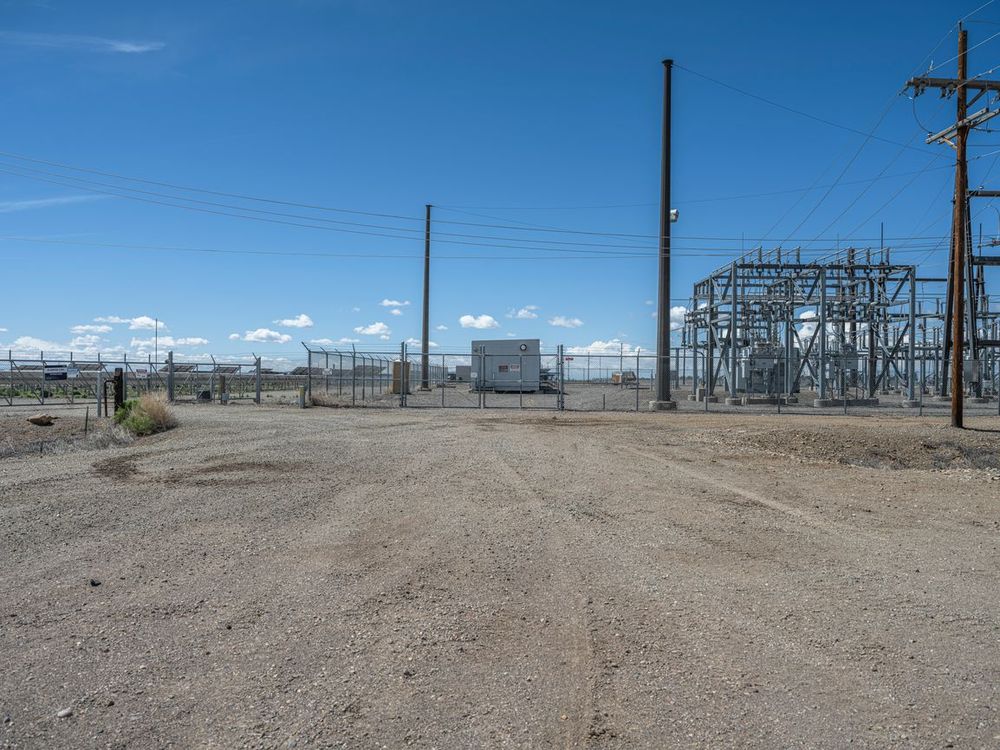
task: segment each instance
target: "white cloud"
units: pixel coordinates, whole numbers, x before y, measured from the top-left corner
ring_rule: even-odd
[[[381,335],[386,336],[391,334],[391,330],[384,322],[378,321],[365,326],[358,326],[353,329],[355,333],[366,335]]]
[[[0,31],[0,42],[22,46],[95,52],[137,54],[160,51],[167,46],[162,42],[121,40],[90,36],[62,34],[7,31]]]
[[[162,328],[166,329],[166,325],[158,324],[156,320],[148,316],[139,316],[130,320],[129,327],[130,330],[152,330],[156,328]]]
[[[406,340],[406,345],[417,347],[421,346],[422,341],[411,337]],[[428,348],[432,348],[439,347],[437,343],[429,339],[428,344]]]
[[[281,344],[288,343],[293,338],[289,335],[265,328],[259,328],[252,331],[246,331],[242,338],[243,341],[250,342],[276,343]]]
[[[384,307],[401,307],[408,306],[411,304],[409,300],[401,301],[385,298],[379,304]]]
[[[352,307],[352,311],[355,312],[360,312],[361,310],[361,308],[356,306],[354,307]]]
[[[112,331],[112,326],[104,324],[100,325],[83,324],[72,326],[70,329],[71,333],[78,334],[104,334]],[[1,331],[5,329],[0,329]]]
[[[95,194],[91,195],[76,195],[37,199],[31,199],[8,201],[0,201],[0,213],[11,213],[40,208],[88,202],[104,199],[110,196]]]
[[[400,316],[404,313],[401,312],[403,311],[398,308],[394,308],[389,311],[391,315],[396,316]]]
[[[87,335],[76,336],[69,342],[70,348],[74,350],[79,349],[90,349],[96,346],[101,340],[100,336],[92,334],[85,334]]]
[[[475,316],[467,314],[461,316],[458,321],[463,328],[486,329],[493,328],[498,328],[499,324],[492,316],[485,314]]]
[[[3,327],[0,327],[0,333],[4,333],[8,331],[8,329]]]
[[[670,309],[670,328],[674,331],[682,329],[684,327],[685,319],[688,309],[684,306],[672,306]]]
[[[210,343],[208,339],[201,337],[182,337],[162,336],[157,339],[151,338],[146,339],[132,338],[129,346],[134,349],[147,350],[153,350],[158,345],[161,349],[179,346],[202,346]]]
[[[297,316],[289,319],[283,319],[272,321],[277,325],[282,327],[301,328],[306,328],[313,327],[314,324],[312,319],[305,313],[301,313]]]
[[[607,355],[635,355],[639,347],[634,347],[618,338],[614,338],[606,341],[602,340],[595,340],[590,345],[569,347],[565,350],[567,354],[576,355],[584,354]]]
[[[328,338],[311,339],[309,343],[310,343],[322,346],[327,346],[341,344],[352,344],[359,343],[360,339],[355,339],[343,337],[339,339],[335,340]]]
[[[506,337],[515,338],[517,334],[513,332],[507,332],[506,335]]]
[[[584,325],[583,321],[578,318],[572,318],[560,315],[550,319],[549,319],[548,323],[553,326],[568,328],[577,328]]]
[[[126,318],[118,316],[107,316],[94,318],[94,321],[98,323],[119,324],[129,324],[129,329],[134,330],[153,330],[158,328],[160,330],[168,330],[168,326],[162,321],[157,322],[153,317],[143,315],[132,318]]]
[[[379,336],[380,341],[381,340],[386,341],[390,340],[390,335],[386,334],[384,334]]]
[[[644,304],[648,306],[652,306],[654,303],[654,301],[650,299],[648,299],[644,301]]]
[[[527,305],[519,309],[511,309],[506,315],[506,317],[514,319],[535,319],[539,317],[536,311],[540,308],[535,305]]]
[[[124,348],[120,346],[99,345],[101,340],[99,336],[89,335],[75,337],[69,342],[57,342],[45,340],[31,336],[22,336],[2,348],[11,350],[15,355],[30,356],[38,356],[39,352],[64,354],[71,352],[77,355],[94,356],[99,353],[111,355],[123,353]]]
[[[442,331],[447,331],[448,329],[449,328],[445,325],[442,324],[435,326],[435,330]]]
[[[31,353],[36,354],[40,351],[49,351],[53,352],[60,351],[70,351],[69,344],[62,344],[30,336],[22,336],[17,338],[14,342],[7,347],[17,353]]]
[[[241,337],[239,333],[234,332],[234,333],[229,334],[228,339],[232,341],[240,340]]]

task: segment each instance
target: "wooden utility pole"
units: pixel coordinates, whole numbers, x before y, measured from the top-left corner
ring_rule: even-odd
[[[952,314],[953,322],[952,367],[951,426],[960,428],[964,427],[964,370],[965,304],[964,273],[967,251],[966,245],[965,214],[968,205],[967,150],[968,126],[965,122],[967,115],[967,95],[965,86],[959,85],[956,95],[956,121],[957,125],[956,142],[956,173],[952,228],[953,233],[951,278],[954,289]],[[967,77],[967,32],[960,28],[958,44],[958,81],[964,81]]]
[[[425,243],[423,289],[422,333],[421,348],[421,390],[429,390],[429,289],[431,212],[432,206],[428,203],[425,207],[426,211],[425,220]]]
[[[926,143],[941,142],[953,147],[956,152],[955,181],[948,283],[949,304],[946,313],[945,329],[951,333],[950,342],[951,368],[951,422],[954,427],[963,427],[964,363],[966,328],[965,312],[966,308],[965,269],[969,261],[968,232],[968,181],[967,144],[970,130],[1000,113],[987,107],[969,116],[968,107],[988,92],[1000,92],[1000,82],[968,77],[967,33],[960,24],[958,38],[957,79],[925,77],[911,78],[906,85],[918,95],[928,88],[937,88],[945,95],[956,95],[956,123],[945,130],[928,136]],[[969,333],[970,339],[975,336],[974,323],[972,319]],[[976,92],[970,102],[967,95],[970,91]]]
[[[676,403],[671,400],[670,387],[670,261],[671,185],[671,85],[673,61],[668,59],[663,61],[664,75],[661,168],[661,188],[658,286],[657,327],[654,398],[650,403],[651,410],[667,410],[676,408]]]

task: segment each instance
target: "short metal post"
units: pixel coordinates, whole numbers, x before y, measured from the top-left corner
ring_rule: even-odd
[[[638,347],[636,350],[636,369],[635,392],[636,396],[635,403],[635,409],[637,413],[640,408],[639,386],[641,381],[640,366],[640,353]]]
[[[261,391],[262,387],[261,378],[262,374],[261,369],[261,357],[256,355],[255,364],[255,403],[260,406],[261,402]]]
[[[407,360],[406,341],[400,343],[399,377],[398,378],[399,388],[400,406],[403,407],[407,406],[405,375]]]
[[[172,403],[175,401],[175,381],[174,358],[173,351],[169,351],[167,357],[167,400]]]
[[[306,397],[311,403],[312,395],[312,350],[307,348],[307,369],[306,392]]]

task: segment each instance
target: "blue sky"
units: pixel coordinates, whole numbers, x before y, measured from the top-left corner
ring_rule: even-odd
[[[1000,4],[915,2],[761,3],[591,2],[411,3],[370,0],[133,3],[0,2],[0,261],[6,277],[0,309],[0,347],[148,352],[149,318],[165,321],[159,337],[183,359],[207,355],[299,358],[302,340],[355,341],[358,347],[397,349],[399,341],[419,337],[424,203],[435,204],[431,338],[443,349],[464,350],[471,338],[514,335],[577,346],[619,341],[648,348],[654,340],[662,58],[675,58],[673,196],[682,218],[674,225],[673,299],[683,306],[693,281],[752,245],[803,245],[807,255],[840,245],[877,246],[881,221],[898,260],[920,262],[924,275],[944,274],[952,178],[950,149],[924,145],[923,136],[950,123],[954,105],[930,93],[914,101],[899,93],[905,78],[934,64],[953,76],[957,19],[968,13],[973,74],[1000,63]],[[1000,135],[973,137],[971,183],[988,183],[1000,146]],[[704,76],[865,134],[876,128],[875,139],[790,112],[718,85]],[[995,236],[1000,213],[982,202],[973,221]]]

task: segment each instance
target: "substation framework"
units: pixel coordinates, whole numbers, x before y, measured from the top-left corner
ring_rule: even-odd
[[[943,397],[947,391],[947,356],[944,307],[939,299],[925,311],[925,299],[918,299],[918,287],[946,280],[918,277],[916,266],[892,263],[890,249],[847,249],[804,263],[799,250],[754,250],[723,266],[694,284],[691,308],[686,317],[684,337],[701,372],[694,375],[691,399],[717,400],[720,389],[730,405],[772,401],[797,402],[800,393],[814,391],[813,406],[875,405],[880,394],[901,393],[903,406],[918,406],[925,390]],[[983,382],[996,392],[996,357],[974,361],[975,376],[966,378],[971,396],[982,397]],[[988,304],[970,308],[970,331],[996,330],[997,322]]]

